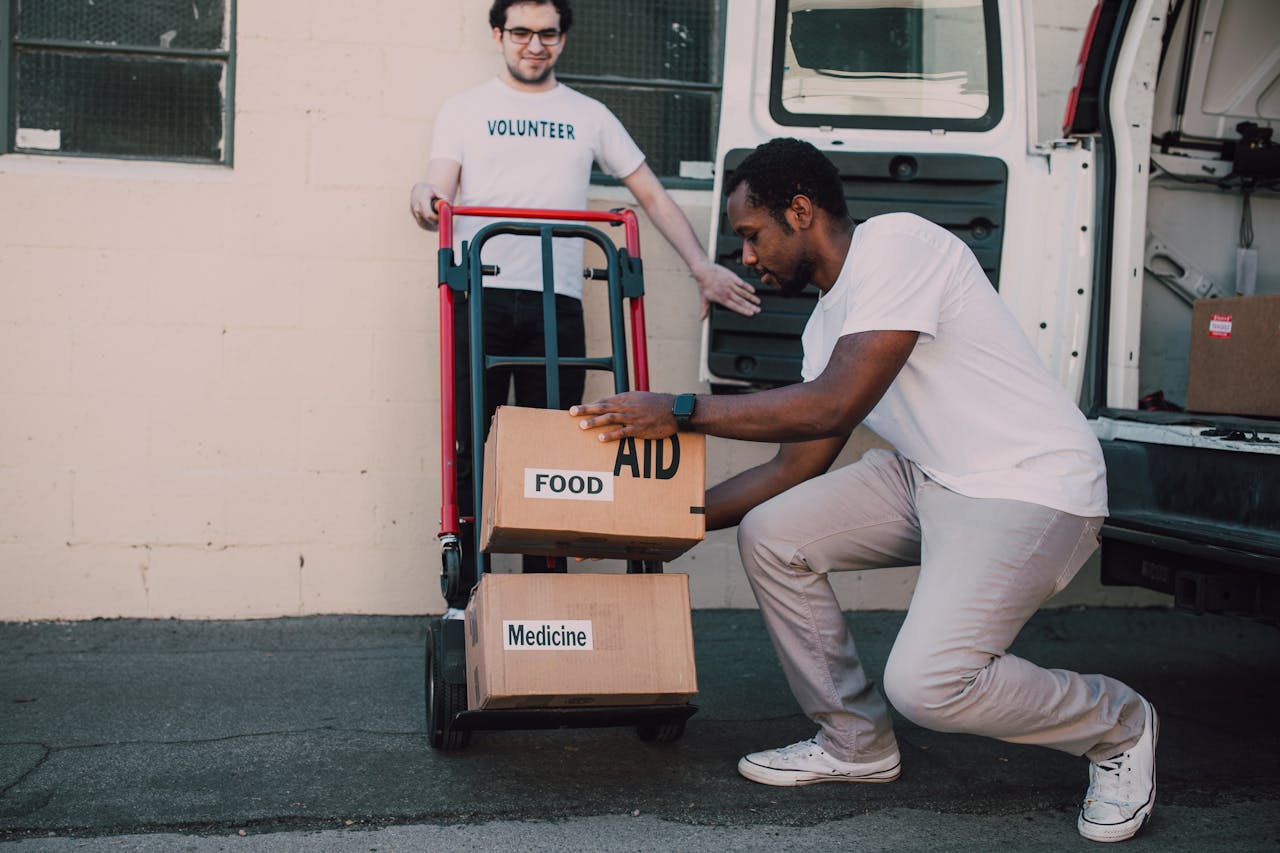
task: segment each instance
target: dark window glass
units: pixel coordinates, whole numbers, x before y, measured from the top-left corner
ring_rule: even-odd
[[[18,0],[17,33],[19,38],[66,40],[124,47],[165,47],[210,50],[226,48],[227,0]]]
[[[9,138],[3,141],[5,149],[23,152],[230,163],[232,0],[17,0],[12,44],[8,46],[13,99],[9,107]]]
[[[610,0],[574,0],[574,25],[568,36],[558,75],[567,84],[606,104],[620,118],[645,153],[649,165],[663,179],[706,177],[713,157],[718,121],[722,56],[722,0],[662,0],[641,4],[619,4]]]
[[[826,0],[822,3],[778,0],[770,106],[773,117],[781,124],[816,126],[930,128],[979,131],[995,126],[1002,112],[998,65],[1000,53],[996,11],[992,0],[882,0]]]
[[[563,71],[595,76],[616,76],[644,79],[708,83],[717,79],[716,68],[719,64],[720,16],[716,0],[661,0],[649,3],[620,4],[613,0],[577,0],[574,4],[574,23],[562,64]]]
[[[666,91],[653,89],[613,87],[579,84],[577,88],[585,94],[607,103],[627,128],[646,156],[646,161],[657,175],[664,177],[680,177],[682,163],[711,161],[716,127],[713,118],[716,113],[715,99],[710,93],[686,91]]]
[[[220,160],[222,143],[221,92],[225,69],[222,63],[109,55],[82,55],[45,51],[25,51],[19,54],[17,72],[17,127],[58,130],[58,151],[107,155]]]

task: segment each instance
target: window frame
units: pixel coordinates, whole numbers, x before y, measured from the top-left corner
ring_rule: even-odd
[[[711,46],[715,59],[709,64],[713,79],[705,83],[665,78],[636,77],[623,74],[598,75],[556,71],[558,81],[575,87],[579,84],[606,88],[629,89],[663,93],[676,92],[706,93],[712,97],[712,114],[707,143],[708,161],[714,165],[718,137],[725,71],[724,65],[727,9],[727,0],[718,0],[711,4],[715,18],[711,31]],[[677,175],[665,176],[654,172],[663,186],[670,189],[712,190],[715,178],[690,178]],[[591,185],[622,186],[621,181],[593,168]],[[646,152],[646,162],[651,162],[650,152]]]
[[[228,0],[226,48],[215,49],[170,48],[132,45],[120,46],[63,39],[19,39],[16,35],[17,0],[0,0],[0,156],[8,155],[137,161],[231,168],[234,164],[235,85],[237,12],[238,0]],[[19,46],[74,52],[83,55],[106,55],[166,59],[191,59],[220,61],[224,64],[226,84],[222,105],[223,150],[221,159],[217,161],[176,156],[66,151],[49,151],[16,147],[14,116],[17,105],[17,83],[14,59]]]
[[[775,11],[769,69],[769,110],[771,118],[780,125],[788,127],[828,127],[909,130],[938,130],[964,132],[986,132],[998,126],[1004,115],[1005,108],[1002,63],[1004,49],[1000,36],[999,8],[996,0],[980,0],[983,10],[987,55],[988,91],[989,104],[986,113],[977,119],[948,117],[793,113],[784,108],[782,101],[783,74],[779,72],[785,62],[788,17],[790,13],[790,0],[777,0]]]

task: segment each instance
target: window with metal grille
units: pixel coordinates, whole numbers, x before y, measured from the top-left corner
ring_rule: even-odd
[[[655,0],[649,3],[618,3],[614,0],[573,0],[574,22],[557,70],[557,78],[607,105],[622,121],[645,154],[650,167],[667,185],[708,186],[710,180],[718,123],[723,51],[723,0]]]
[[[110,157],[231,164],[234,0],[0,0],[0,152]]]

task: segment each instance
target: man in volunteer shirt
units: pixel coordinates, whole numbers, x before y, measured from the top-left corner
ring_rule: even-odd
[[[684,213],[662,186],[625,128],[606,106],[558,82],[554,68],[567,43],[573,12],[567,0],[496,0],[489,11],[493,41],[504,62],[496,78],[448,99],[437,116],[426,180],[413,186],[410,206],[417,223],[431,231],[436,227],[435,199],[445,199],[458,206],[585,210],[593,161],[628,188],[651,221],[688,266],[702,297],[703,316],[712,301],[746,316],[759,312],[759,298],[752,287],[731,271],[711,262]],[[483,262],[500,267],[500,275],[485,278],[484,336],[487,354],[538,357],[544,354],[541,245],[537,238],[503,235],[485,242]],[[582,240],[558,237],[554,248],[557,342],[561,357],[586,355],[582,304]],[[485,375],[486,425],[498,405],[505,404],[513,381],[517,405],[546,408],[545,372],[539,368],[493,368]],[[463,357],[456,382],[460,441],[469,439],[469,396]],[[560,372],[560,391],[563,405],[580,402],[586,376],[580,368]],[[454,251],[491,220],[463,216],[454,225]],[[468,448],[459,453],[460,495],[464,508],[470,505]],[[464,310],[457,312],[456,339],[466,341]],[[526,570],[541,570],[546,558],[526,559]]]

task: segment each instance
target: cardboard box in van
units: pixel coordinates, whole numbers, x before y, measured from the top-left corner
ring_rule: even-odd
[[[1280,295],[1257,295],[1197,300],[1193,306],[1192,331],[1186,409],[1199,412],[1253,416],[1280,417]]]
[[[465,612],[468,705],[469,709],[684,704],[697,692],[687,574],[599,574],[569,573],[565,574],[485,574],[473,592]]]
[[[584,431],[565,411],[504,406],[497,409],[485,447],[481,505],[482,549],[489,553],[511,553],[660,560],[671,560],[705,537],[705,437],[684,432],[663,440],[598,441],[599,430]]]

